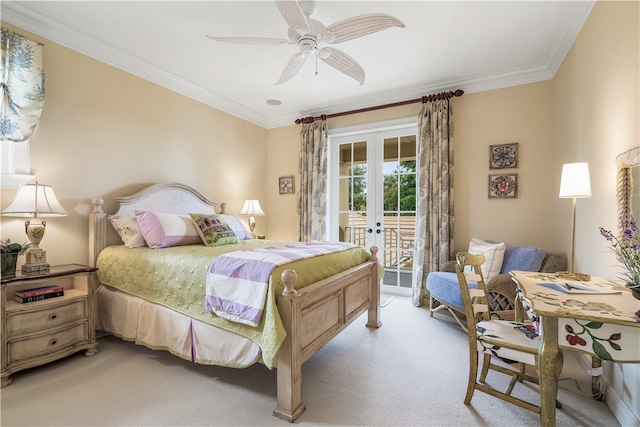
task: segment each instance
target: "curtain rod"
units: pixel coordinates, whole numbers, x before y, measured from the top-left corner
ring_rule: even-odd
[[[463,90],[459,89],[455,91],[443,92],[422,97],[410,100],[370,107],[332,114],[316,116],[311,116],[299,119],[296,119],[295,124],[302,124],[312,123],[316,120],[325,120],[329,118],[333,118],[348,115],[372,111],[405,105],[420,102],[424,103],[444,99],[449,99],[453,97],[458,97],[464,94]]]

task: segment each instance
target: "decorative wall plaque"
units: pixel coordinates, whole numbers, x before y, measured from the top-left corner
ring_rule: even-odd
[[[488,198],[517,198],[517,180],[518,174],[505,174],[495,175],[489,174],[489,187]]]
[[[518,168],[518,149],[519,143],[510,143],[512,144],[490,145],[490,169],[513,168]]]

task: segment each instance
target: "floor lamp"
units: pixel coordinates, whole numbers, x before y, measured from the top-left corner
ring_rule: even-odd
[[[575,274],[575,245],[576,211],[576,198],[585,198],[592,197],[589,168],[588,163],[583,162],[577,163],[568,163],[563,165],[559,195],[560,198],[573,198],[572,227],[571,262],[570,267],[570,272]]]

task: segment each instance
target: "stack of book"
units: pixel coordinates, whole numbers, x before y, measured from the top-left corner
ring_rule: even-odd
[[[22,303],[30,302],[52,298],[62,296],[64,295],[64,288],[60,286],[52,285],[43,287],[22,290],[15,293],[15,301]]]

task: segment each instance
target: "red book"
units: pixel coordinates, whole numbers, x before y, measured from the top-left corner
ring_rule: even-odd
[[[41,287],[37,288],[27,289],[20,291],[16,291],[15,296],[23,298],[31,297],[64,291],[63,287],[55,285]]]
[[[15,301],[22,303],[26,303],[30,302],[43,300],[57,297],[65,295],[64,294],[64,290],[56,292],[43,294],[41,294],[36,296],[26,297],[21,297],[17,295],[14,297]]]

